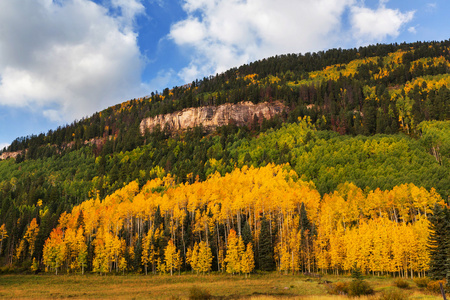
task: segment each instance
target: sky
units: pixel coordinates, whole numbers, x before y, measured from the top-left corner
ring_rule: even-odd
[[[280,54],[323,51],[333,48],[352,48],[378,43],[384,43],[446,40],[450,38],[450,1],[444,0],[230,0],[0,0],[0,150],[18,137],[41,133],[89,116],[108,107],[130,99],[146,96],[153,92],[182,85],[253,61]]]

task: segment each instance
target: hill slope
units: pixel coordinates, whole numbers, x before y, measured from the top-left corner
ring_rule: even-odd
[[[278,164],[297,175],[290,175],[295,184],[306,183],[318,198],[316,205],[347,191],[349,186],[367,200],[372,193],[382,193],[384,198],[401,189],[430,193],[425,198],[434,199],[424,211],[416,210],[410,215],[426,214],[434,203],[450,199],[450,41],[394,45],[380,45],[348,50],[331,50],[314,54],[278,56],[253,63],[207,78],[140,99],[134,99],[104,110],[87,118],[44,134],[16,139],[4,152],[18,152],[18,156],[0,162],[0,226],[4,223],[0,254],[3,263],[29,266],[34,258],[42,268],[44,260],[44,244],[54,228],[63,228],[61,216],[80,206],[109,197],[126,186],[136,184],[134,196],[145,187],[148,181],[166,178],[167,185],[155,186],[153,192],[166,193],[179,185],[206,182],[218,174],[222,176],[250,166],[263,169],[269,164]],[[277,114],[254,113],[245,116],[245,122],[225,122],[207,132],[202,126],[173,132],[162,122],[148,130],[142,130],[141,122],[147,118],[170,120],[169,115],[187,108],[216,107],[225,104],[234,107],[246,100],[267,107],[280,104]],[[231,228],[238,230],[249,217],[233,214],[228,225],[220,230],[227,236]],[[136,227],[131,232],[114,235],[119,239],[128,235],[127,247],[134,247],[147,234],[141,230],[135,238]],[[184,248],[207,237],[194,231]],[[185,226],[196,226],[196,218],[206,212],[192,213]],[[163,230],[167,232],[173,219],[161,215]],[[89,264],[87,269],[94,270],[93,257],[96,248],[92,245]],[[142,224],[148,230],[154,220],[150,218]],[[389,213],[402,214],[400,205]],[[260,227],[252,227],[253,238],[260,238],[255,232]],[[310,215],[311,220],[319,227],[318,218]],[[166,243],[175,236],[168,234],[163,239]],[[300,205],[291,212],[300,215]],[[315,255],[315,260],[328,261]],[[335,268],[349,269],[342,264]],[[38,225],[39,231],[29,232]],[[406,208],[413,209],[409,203]]]

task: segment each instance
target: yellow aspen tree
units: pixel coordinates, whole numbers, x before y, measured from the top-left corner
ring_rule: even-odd
[[[36,272],[38,269],[39,265],[35,258],[33,258],[32,264],[30,268],[32,272]]]
[[[82,271],[82,274],[84,274],[84,270],[87,265],[87,257],[88,253],[87,250],[87,246],[85,242],[84,231],[82,227],[80,226],[77,232],[76,239],[78,253],[77,256],[77,262]]]
[[[150,229],[147,234],[143,237],[142,242],[142,249],[141,262],[145,269],[145,275],[149,274],[148,273],[147,271],[149,262],[150,262],[151,234],[151,229]]]
[[[99,272],[99,274],[105,273],[107,272],[109,268],[108,249],[107,250],[106,240],[102,232],[99,232],[99,234],[94,241],[94,250],[93,267],[93,271],[95,272]]]
[[[353,227],[353,228],[347,230],[343,238],[343,242],[345,250],[345,256],[344,267],[343,265],[344,270],[348,271],[352,270],[353,266],[357,265],[359,256],[360,245],[357,237],[358,235],[357,228]]]
[[[218,254],[218,262],[220,267],[220,271],[223,272],[225,268],[225,263],[226,265],[225,260],[224,251],[221,247],[221,249],[219,249]]]
[[[425,276],[425,272],[429,269],[430,258],[429,245],[429,231],[428,229],[430,226],[428,219],[424,216],[421,216],[418,221],[413,224],[413,228],[418,247],[417,252],[417,267],[416,271],[423,276]]]
[[[180,252],[176,250],[176,247],[171,239],[169,241],[164,253],[165,259],[166,270],[170,271],[171,276],[173,275],[173,271],[179,268],[180,264]]]
[[[55,270],[55,274],[58,275],[58,270],[64,261],[66,249],[65,244],[63,240],[63,233],[60,227],[58,227],[53,229],[50,235],[49,239],[46,240],[43,251],[43,256],[44,264],[48,267]]]
[[[123,255],[119,260],[119,270],[122,271],[123,276],[125,272],[125,271],[127,268],[127,262],[125,257]]]
[[[234,275],[235,273],[239,273],[240,271],[240,256],[241,256],[239,252],[239,240],[236,234],[236,230],[231,229],[228,236],[227,246],[227,250],[225,260],[224,260],[226,264],[226,272]]]
[[[300,261],[301,251],[300,253],[302,237],[301,235],[301,231],[297,230],[296,226],[293,226],[293,227],[290,232],[289,241],[290,257],[290,269],[293,275],[300,270]],[[298,223],[297,219],[294,219],[297,221],[294,223]]]
[[[160,257],[159,256],[156,260],[156,265],[157,273],[158,271],[160,275],[165,273],[167,269],[166,268],[166,264],[162,261]]]
[[[36,218],[34,218],[28,226],[26,233],[25,231],[24,239],[28,242],[28,246],[30,254],[30,256],[33,256],[34,252],[34,249],[36,241],[37,236],[39,232],[39,226],[36,220]]]
[[[35,243],[37,236],[39,232],[39,227],[35,218],[34,217],[28,226],[22,240],[20,241],[19,246],[16,250],[16,259],[18,260],[23,257],[27,257],[27,251],[26,247],[28,244],[28,251],[31,257],[34,253],[35,247]]]
[[[198,253],[198,270],[204,274],[210,271],[211,270],[212,262],[213,256],[212,258],[212,253],[210,248],[205,241],[201,241],[198,248],[199,248]]]
[[[200,272],[199,261],[199,244],[197,243],[196,242],[191,250],[191,248],[187,251],[189,251],[189,257],[188,262],[190,265],[192,269],[193,272],[194,270],[197,274]]]
[[[24,239],[21,239],[18,247],[16,248],[14,258],[18,261],[22,259],[25,255],[26,249],[26,244]]]
[[[242,273],[244,273],[246,278],[248,277],[253,270],[255,266],[254,260],[254,256],[252,243],[248,243],[246,249],[246,250],[243,255],[241,261],[241,269]]]
[[[340,271],[343,267],[345,258],[344,243],[343,245],[344,239],[344,229],[340,224],[336,230],[334,230],[334,231],[330,238],[330,248],[329,252],[330,256],[331,266],[334,270],[337,275],[339,274],[339,269]]]
[[[280,242],[279,247],[279,268],[280,272],[283,272],[284,270],[285,275],[287,275],[289,271],[291,259],[289,251],[287,245],[282,245]]]
[[[4,239],[8,238],[8,236],[5,224],[4,223],[1,227],[0,225],[0,255],[2,254],[3,242]]]
[[[370,269],[370,265],[369,261],[371,252],[373,250],[372,245],[372,233],[369,225],[365,222],[360,222],[357,232],[358,232],[358,239],[360,247],[360,251],[358,260],[359,262],[358,266],[364,274]]]
[[[79,267],[77,263],[76,258],[78,254],[78,250],[76,236],[76,231],[69,227],[64,232],[64,242],[66,245],[66,258],[65,258],[69,268],[70,271],[75,270]]]
[[[383,274],[391,272],[392,249],[392,239],[390,235],[390,227],[392,226],[393,222],[389,220],[386,215],[386,217],[380,217],[380,221],[378,225],[378,233],[380,236],[380,241],[382,244],[381,251],[381,255],[380,268]]]
[[[192,261],[193,249],[194,248],[191,247],[187,248],[185,258],[186,263],[191,266],[191,271],[193,274],[194,270],[191,265]]]

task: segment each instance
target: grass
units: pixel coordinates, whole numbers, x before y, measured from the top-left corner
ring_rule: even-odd
[[[247,279],[242,276],[234,276],[218,274],[213,275],[199,276],[188,274],[177,276],[128,275],[122,276],[116,275],[101,276],[92,274],[86,275],[52,275],[48,274],[36,275],[0,275],[0,299],[7,299],[143,299],[188,299],[191,291],[194,286],[210,293],[213,299],[250,299],[261,300],[285,298],[307,300],[338,300],[349,299],[345,296],[327,295],[327,289],[323,280],[330,282],[345,281],[352,281],[350,277],[326,276],[321,280],[302,276],[281,275],[273,273],[253,275]],[[377,295],[387,289],[396,289],[393,278],[374,277],[366,279],[378,294],[372,296],[360,297],[359,300],[367,300],[378,299]],[[411,280],[412,289],[408,290],[409,300],[435,300],[442,299],[437,295],[429,295],[424,291],[417,288]]]

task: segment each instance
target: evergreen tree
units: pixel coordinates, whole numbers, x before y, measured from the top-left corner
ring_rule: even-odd
[[[274,257],[272,241],[269,224],[269,221],[264,217],[261,221],[261,230],[259,240],[259,257],[258,261],[259,265],[259,269],[263,271],[274,271],[274,260],[273,255]]]
[[[430,268],[428,274],[433,280],[440,280],[447,277],[450,269],[448,262],[450,257],[448,252],[450,252],[448,239],[450,239],[449,228],[450,226],[448,209],[441,206],[438,203],[434,208],[433,215],[429,216],[430,226],[431,233],[429,237],[430,253]]]
[[[307,214],[305,206],[303,202],[301,204],[299,216],[299,230],[303,231],[302,232],[302,233],[307,230],[311,231],[311,224],[307,216]]]
[[[352,268],[351,273],[352,278],[354,278],[356,280],[361,280],[363,279],[361,270],[357,265],[355,262]]]
[[[244,225],[242,231],[242,238],[245,245],[247,245],[249,243],[253,243],[253,239],[250,226],[247,219]]]

